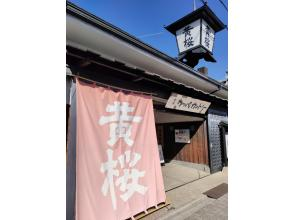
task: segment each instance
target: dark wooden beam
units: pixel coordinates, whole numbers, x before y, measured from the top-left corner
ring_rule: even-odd
[[[138,77],[137,79],[136,77],[133,81],[133,82],[137,82],[143,80],[145,78],[143,77]]]
[[[78,64],[80,67],[84,67],[88,66],[92,63],[90,59],[85,59],[81,60]]]

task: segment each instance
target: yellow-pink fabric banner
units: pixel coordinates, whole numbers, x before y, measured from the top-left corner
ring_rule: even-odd
[[[157,144],[152,99],[146,96],[133,94],[125,94],[82,82],[77,79],[77,140],[76,173],[76,220],[121,220],[126,219],[159,203],[164,202],[166,198],[165,194]]]

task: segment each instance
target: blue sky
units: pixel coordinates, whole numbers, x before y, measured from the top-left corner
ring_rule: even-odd
[[[170,24],[189,13],[193,11],[193,0],[140,0],[71,0],[71,2],[112,24],[120,28],[144,42],[172,57],[177,57],[178,51],[175,37],[163,27]],[[214,63],[207,62],[202,59],[195,68],[196,69],[202,66],[208,67],[209,76],[217,80],[221,80],[225,78],[225,74],[228,68],[228,31],[225,29],[216,34],[216,38],[213,52],[213,56],[218,62]],[[228,25],[228,13],[218,0],[208,0],[208,5],[221,20],[224,24]],[[196,0],[196,8],[203,6],[202,5],[201,1]],[[143,35],[153,34],[155,33],[162,33],[157,35],[147,37]],[[227,0],[223,0],[224,4],[228,5]]]

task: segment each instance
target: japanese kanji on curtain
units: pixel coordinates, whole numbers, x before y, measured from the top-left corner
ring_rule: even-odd
[[[152,99],[146,96],[133,94],[126,94],[99,87],[82,82],[77,79],[77,141],[76,174],[76,220],[123,220],[143,211],[152,206],[165,201],[165,195],[162,174],[160,164],[155,128]]]

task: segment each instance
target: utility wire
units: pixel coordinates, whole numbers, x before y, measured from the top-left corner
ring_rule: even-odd
[[[148,34],[137,36],[139,38],[149,37],[159,35],[164,34],[164,32],[160,32],[156,33]]]
[[[203,4],[207,4],[207,1],[201,0],[200,0]]]
[[[228,9],[224,2],[222,0],[218,0],[226,10],[228,13]],[[228,26],[226,25],[225,24],[225,29],[228,30]]]
[[[223,6],[226,10],[227,12],[228,10],[228,9],[224,2],[222,0],[218,0]]]
[[[218,0],[226,10],[227,12],[228,10],[228,9],[224,2],[222,1],[224,0]],[[207,1],[201,0],[200,0],[203,4],[207,4]]]
[[[155,36],[160,35],[165,33],[163,32],[160,32],[156,33],[148,34],[137,36],[137,38],[142,38]],[[226,10],[227,12],[228,10],[228,9],[224,2],[222,0],[218,0]],[[193,9],[196,10],[196,4],[195,0],[193,2]],[[207,0],[206,1],[204,0],[200,0],[203,4],[207,4]],[[228,30],[227,24],[226,26],[225,24],[225,29]]]

